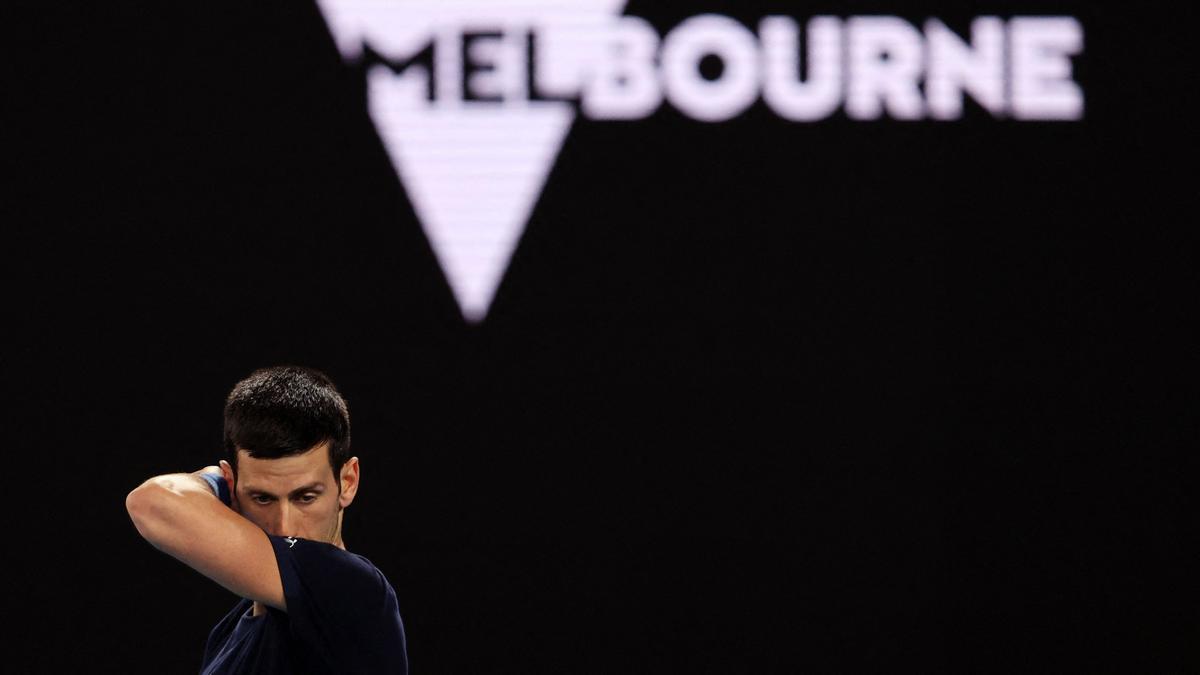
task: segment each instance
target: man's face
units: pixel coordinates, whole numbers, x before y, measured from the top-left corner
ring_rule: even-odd
[[[242,515],[272,535],[296,537],[336,544],[341,540],[341,511],[353,500],[358,484],[358,459],[353,457],[343,465],[340,478],[341,492],[330,467],[328,455],[329,443],[323,443],[302,454],[274,459],[253,458],[245,450],[239,449],[235,498],[235,506]],[[232,471],[227,462],[221,462],[228,480]]]

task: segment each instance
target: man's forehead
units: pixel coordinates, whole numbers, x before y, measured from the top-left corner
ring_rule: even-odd
[[[238,449],[238,483],[255,483],[248,487],[277,488],[289,489],[311,483],[324,483],[333,480],[330,473],[326,445],[320,445],[304,453],[277,458],[253,458],[243,449]]]

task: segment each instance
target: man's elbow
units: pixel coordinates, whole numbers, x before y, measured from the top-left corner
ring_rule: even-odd
[[[141,536],[151,543],[156,545],[156,534],[161,531],[163,512],[161,501],[163,497],[161,486],[156,485],[153,481],[148,481],[133,490],[127,495],[125,503],[127,511],[135,527]]]

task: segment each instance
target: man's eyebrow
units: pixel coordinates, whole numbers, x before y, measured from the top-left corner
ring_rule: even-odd
[[[289,495],[296,496],[304,493],[313,492],[322,492],[326,489],[322,483],[316,482],[294,489]],[[260,495],[264,496],[275,497],[276,495],[268,491],[252,487],[247,487],[246,492],[253,495]]]

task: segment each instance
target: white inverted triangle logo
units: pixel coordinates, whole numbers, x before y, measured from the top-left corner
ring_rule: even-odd
[[[576,114],[573,104],[555,100],[531,100],[528,63],[530,35],[537,37],[535,88],[543,94],[566,97],[578,94],[600,32],[622,11],[625,0],[317,0],[344,58],[357,63],[367,46],[393,66],[373,65],[367,73],[369,112],[466,320],[483,320]],[[431,75],[435,100],[429,97]]]

